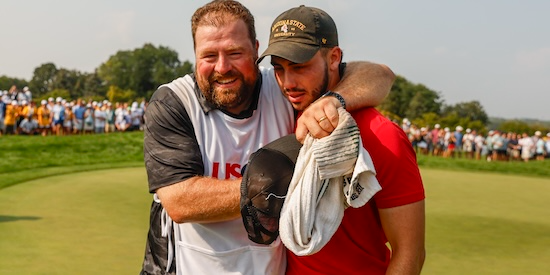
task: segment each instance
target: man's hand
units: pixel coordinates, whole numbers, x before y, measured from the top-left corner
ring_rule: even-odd
[[[296,135],[297,140],[303,143],[308,133],[313,137],[318,139],[330,135],[338,125],[339,115],[337,110],[341,105],[337,98],[331,96],[322,97],[314,102],[304,110],[297,122]]]

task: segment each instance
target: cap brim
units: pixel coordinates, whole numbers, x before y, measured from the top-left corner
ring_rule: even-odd
[[[280,138],[264,146],[266,148],[274,150],[279,151],[285,155],[291,160],[295,163],[302,145],[296,138],[295,134],[291,134]]]
[[[294,63],[299,64],[304,63],[312,59],[315,54],[319,51],[320,47],[317,45],[312,45],[287,41],[280,41],[270,44],[267,48],[257,61],[259,63],[267,56],[276,56],[290,61]]]

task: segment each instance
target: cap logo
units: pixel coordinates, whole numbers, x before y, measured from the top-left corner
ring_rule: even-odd
[[[281,30],[285,33],[289,32],[288,31],[288,25],[284,24],[281,28]]]
[[[322,44],[326,44],[327,43],[327,39],[326,38],[322,38]]]
[[[296,34],[296,30],[298,29],[302,31],[307,27],[301,22],[296,20],[281,20],[273,24],[271,32],[272,32],[273,36],[273,37],[290,36],[295,36]],[[279,32],[277,32],[279,27],[281,27],[280,28]]]

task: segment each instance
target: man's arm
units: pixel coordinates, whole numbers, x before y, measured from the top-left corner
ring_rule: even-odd
[[[402,275],[415,274],[420,274],[425,258],[425,203],[424,200],[421,201],[393,208],[379,209],[381,223],[387,238],[391,246],[392,254],[389,266],[386,273],[387,275],[396,274]]]
[[[196,176],[172,185],[159,188],[156,192],[164,207],[172,219],[177,223],[190,222],[196,222],[200,223],[226,221],[240,217],[240,193],[241,179],[231,180],[221,180],[212,178]]]
[[[179,223],[188,222],[213,222],[234,219],[240,217],[240,179],[228,180],[221,180],[204,176],[204,166],[201,152],[194,131],[193,124],[185,108],[179,98],[168,87],[161,87],[153,96],[145,114],[144,137],[144,160],[148,175],[149,191],[156,193],[172,220]]]
[[[395,76],[391,69],[385,65],[362,61],[347,63],[345,72],[337,86],[333,89],[345,98],[348,112],[364,108],[377,106],[382,103],[390,91],[395,78]]]
[[[368,107],[373,107],[379,105],[390,92],[395,76],[393,72],[385,65],[362,61],[356,61],[347,63],[343,76],[333,91],[340,94],[344,99],[346,103],[346,110],[352,111]],[[334,97],[324,97],[310,105],[302,114],[297,123],[296,136],[299,141],[303,141],[309,131],[313,137],[320,138],[327,136],[332,132],[338,123],[338,115],[337,108],[341,106],[340,102]],[[331,123],[324,123],[322,128],[318,122],[318,118],[326,116]]]

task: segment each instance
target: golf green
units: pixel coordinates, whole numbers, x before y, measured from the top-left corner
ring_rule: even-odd
[[[128,168],[124,169],[103,170],[57,176],[35,180],[0,190],[0,267],[0,274],[138,274],[143,257],[148,224],[148,215],[152,196],[148,194],[145,168]]]
[[[76,173],[45,178],[31,181],[0,190],[0,274],[138,274],[142,262],[151,196],[147,191],[147,183],[144,167]],[[512,176],[486,173],[476,173],[421,169],[427,196],[427,257],[423,274],[547,274],[550,269],[550,179]]]

